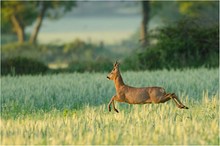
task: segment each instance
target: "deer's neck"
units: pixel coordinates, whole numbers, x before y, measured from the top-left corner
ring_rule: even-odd
[[[121,86],[125,85],[123,81],[122,76],[120,74],[115,78],[114,82],[116,90],[118,90]]]

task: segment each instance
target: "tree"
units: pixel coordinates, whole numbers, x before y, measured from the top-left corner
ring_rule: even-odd
[[[37,39],[38,33],[39,31],[44,17],[47,9],[48,9],[48,6],[45,4],[48,2],[44,1],[39,1],[41,2],[37,2],[38,7],[39,5],[39,10],[36,22],[36,25],[31,35],[29,42],[31,43],[35,43]]]
[[[141,1],[142,11],[142,19],[140,33],[140,40],[143,47],[145,48],[149,41],[149,37],[147,33],[149,19],[154,17],[156,16],[161,21],[159,26],[163,26],[167,24],[169,25],[173,25],[174,23],[175,22],[181,20],[181,19],[190,18],[196,19],[198,24],[205,26],[210,26],[214,24],[218,24],[219,22],[219,2],[217,1],[156,1],[153,0],[149,1]]]
[[[63,14],[68,11],[74,6],[75,6],[75,1],[1,1],[2,10],[1,11],[2,19],[2,23],[5,24],[11,24],[13,25],[8,25],[8,27],[2,26],[1,25],[1,30],[2,28],[9,29],[5,31],[12,31],[16,32],[18,40],[18,42],[22,43],[26,40],[25,35],[25,28],[30,25],[36,22],[36,25],[31,35],[29,42],[31,43],[35,43],[43,20],[45,16],[49,18],[54,18],[56,19]]]
[[[18,38],[18,42],[22,44],[25,40],[25,27],[32,24],[31,23],[34,21],[34,18],[36,14],[33,7],[32,2],[16,1],[1,1],[1,5],[2,7],[1,12],[2,20],[2,24],[12,24],[7,27],[8,31],[12,31],[16,32]],[[9,28],[10,27],[12,28]]]
[[[185,17],[194,18],[192,19],[197,19],[197,23],[204,26],[209,26],[215,24],[213,25],[218,25],[219,21],[219,1],[179,1],[178,4],[180,14],[181,14]],[[205,20],[207,21],[204,21]]]
[[[141,30],[140,34],[141,36],[140,40],[141,38],[141,43],[144,48],[147,44],[147,26],[149,19],[150,14],[149,16],[150,9],[149,2],[150,1],[142,1],[142,17],[143,15],[141,26]]]
[[[31,43],[35,43],[37,39],[38,34],[43,20],[45,16],[49,17],[50,18],[58,18],[60,14],[61,16],[62,14],[60,13],[64,13],[71,10],[74,5],[75,7],[75,2],[73,1],[40,1],[36,3],[36,5],[38,9],[38,14],[36,20],[36,25],[31,35],[29,42]],[[53,10],[52,12],[49,10]],[[62,12],[59,11],[61,10]]]

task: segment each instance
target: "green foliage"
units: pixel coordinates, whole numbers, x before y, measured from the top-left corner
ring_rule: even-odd
[[[136,87],[157,85],[165,87],[168,92],[175,92],[179,97],[183,103],[189,106],[190,110],[184,110],[178,109],[172,101],[162,104],[131,105],[120,103],[116,103],[116,107],[120,110],[120,113],[108,112],[107,104],[115,93],[114,84],[106,79],[107,73],[77,73],[39,76],[27,76],[17,77],[5,76],[1,78],[1,94],[0,98],[1,106],[1,117],[0,132],[2,145],[13,145],[17,144],[22,145],[40,144],[47,145],[69,144],[74,145],[82,144],[101,145],[113,144],[130,145],[146,145],[181,144],[188,145],[192,144],[213,145],[217,145],[219,136],[219,105],[218,98],[219,96],[218,69],[209,69],[202,68],[198,69],[193,69],[170,71],[165,70],[161,71],[156,71],[122,72],[123,80],[128,84]]]
[[[43,53],[43,47],[38,47],[34,45],[31,45],[27,43],[20,44],[18,43],[11,43],[3,45],[1,47],[1,58],[2,60],[10,58],[20,57],[29,58],[33,58],[38,60],[42,54],[40,53]]]
[[[169,22],[174,24],[176,20],[177,21],[187,17],[193,19],[197,19],[199,25],[211,25],[214,23],[217,25],[219,22],[219,1],[151,1],[151,21],[154,21],[154,26],[157,25],[163,26],[165,24]]]
[[[31,25],[36,18],[37,14],[37,12],[36,8],[34,4],[34,2],[18,1],[1,1],[1,11],[2,21],[1,30],[3,30],[3,34],[5,32],[10,32],[13,30],[14,32],[13,24],[12,26],[11,20],[11,16],[14,15],[18,18],[20,22],[23,26],[23,27]]]
[[[33,59],[23,58],[20,57],[16,58],[12,58],[6,59],[1,61],[1,75],[8,75],[6,74],[17,75],[34,74],[41,74],[45,73],[48,69],[47,66],[40,62]]]
[[[97,59],[99,60],[91,61],[74,61],[70,63],[68,71],[69,70],[71,72],[101,72],[110,71],[112,68],[112,62],[110,60],[106,59]]]
[[[32,45],[28,43],[19,44],[15,43],[7,44],[2,46],[2,59],[4,59],[21,56],[29,58],[32,57],[45,63],[45,64],[54,63],[61,61],[69,63],[73,61],[85,61],[96,60],[99,58],[105,57],[104,54],[105,56],[108,52],[108,55],[112,55],[110,51],[109,53],[103,46],[82,42],[84,41],[79,40],[75,40],[75,41],[69,43],[58,45],[49,44],[47,45]]]
[[[63,50],[62,54],[64,54],[66,56],[72,57],[69,60],[70,62],[75,61],[75,62],[80,61],[90,61],[95,60],[101,57],[103,53],[104,50],[105,52],[105,48],[103,46],[89,43],[84,42],[78,39],[77,39],[72,42],[62,45],[62,50]]]
[[[74,1],[59,1],[54,0],[50,1],[44,1],[43,3],[41,2],[36,2],[36,6],[39,7],[43,5],[45,5],[45,8],[48,9],[47,12],[46,16],[51,19],[56,19],[63,15],[64,13],[69,11],[72,10],[73,7],[76,6],[76,2]]]
[[[218,23],[219,17],[219,1],[181,1],[177,2],[179,9],[179,11],[182,15],[187,16],[193,18],[199,18],[203,20],[199,22],[208,23],[213,23],[215,21],[217,23]]]
[[[198,26],[195,22],[188,19],[185,20],[179,21],[176,25],[168,26],[164,27],[157,30],[152,39],[156,39],[157,43],[147,48],[146,47],[146,51],[135,55],[132,59],[127,58],[124,62],[127,63],[128,61],[128,69],[144,69],[157,69],[168,68],[166,69],[176,68],[201,67],[199,66],[212,67],[218,67],[219,65],[218,59],[219,49],[219,27],[215,25],[211,27],[202,27]],[[138,62],[132,66],[129,66],[129,60],[133,60],[133,62]]]
[[[36,19],[36,18],[39,13],[38,11],[43,8],[40,7],[44,6],[46,8],[47,12],[46,16],[50,18],[58,18],[58,16],[62,15],[62,13],[69,11],[73,8],[72,7],[76,5],[74,1],[44,1],[46,2],[38,1],[1,1],[2,7],[1,13],[2,17],[2,24],[11,24],[10,22],[11,20],[10,19],[11,15],[16,15],[24,26],[28,26],[32,24]],[[1,26],[4,27],[5,27],[5,25]]]

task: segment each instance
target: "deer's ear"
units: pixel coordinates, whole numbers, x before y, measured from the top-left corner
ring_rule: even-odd
[[[114,64],[114,68],[117,64],[117,60]]]
[[[119,66],[119,62],[117,60],[114,65],[114,67],[118,67]]]

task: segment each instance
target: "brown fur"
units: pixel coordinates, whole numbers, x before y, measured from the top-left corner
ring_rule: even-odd
[[[111,110],[111,104],[113,104],[113,107],[116,112],[118,112],[118,111],[115,107],[114,101],[123,102],[125,102],[131,104],[138,104],[157,103],[163,103],[171,99],[174,101],[178,108],[187,109],[189,108],[187,107],[181,103],[177,96],[173,93],[166,93],[165,89],[161,87],[145,87],[137,88],[129,86],[124,84],[122,77],[119,70],[119,64],[116,62],[112,71],[108,74],[107,78],[114,81],[116,91],[116,95],[113,96],[110,101],[108,105],[108,108],[110,112]]]

